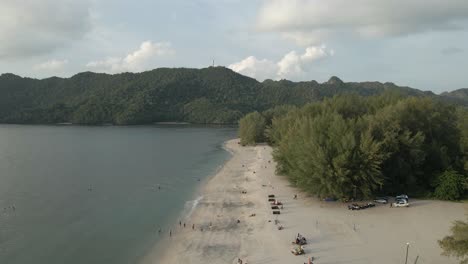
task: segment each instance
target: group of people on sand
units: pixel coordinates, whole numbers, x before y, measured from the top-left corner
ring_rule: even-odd
[[[179,221],[179,226],[185,228],[187,226],[185,222]],[[158,230],[158,234],[161,235],[162,231],[161,227],[159,227]],[[169,236],[172,237],[172,229],[170,229],[169,232]],[[195,224],[192,224],[192,230],[195,230]],[[210,222],[209,227],[211,230],[212,226],[212,222]],[[201,231],[203,231],[203,227],[201,225],[200,230]]]

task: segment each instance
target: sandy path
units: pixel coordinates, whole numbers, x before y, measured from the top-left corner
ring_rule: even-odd
[[[237,263],[237,257],[249,263],[305,263],[308,256],[312,256],[317,260],[313,263],[405,263],[406,243],[410,243],[408,263],[413,263],[419,255],[418,263],[438,264],[443,263],[457,263],[456,259],[449,259],[440,255],[440,250],[436,241],[447,234],[452,221],[465,218],[467,204],[432,201],[411,201],[411,208],[390,208],[384,205],[361,211],[350,211],[346,209],[347,204],[321,202],[299,193],[299,199],[294,200],[293,195],[298,191],[289,186],[287,180],[274,174],[274,164],[271,157],[271,148],[267,146],[240,147],[236,140],[227,141],[226,147],[233,152],[233,156],[218,173],[200,190],[203,198],[189,219],[185,219],[186,227],[173,226],[172,237],[167,236],[162,246],[144,259],[143,264],[154,263],[170,264],[175,263]],[[267,199],[267,194],[275,194],[285,205],[278,219],[285,229],[279,231],[273,222],[275,218],[271,213],[271,209]],[[290,253],[291,243],[297,233],[303,234],[310,243],[305,246],[306,256],[295,256]],[[257,216],[249,217],[253,212]],[[196,230],[191,230],[194,223]]]

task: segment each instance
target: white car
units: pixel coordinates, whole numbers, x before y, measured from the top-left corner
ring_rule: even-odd
[[[409,207],[410,204],[405,200],[399,200],[397,201],[392,204],[394,208],[395,207]]]
[[[409,199],[408,195],[402,194],[395,197],[396,200],[403,199],[407,199],[405,200],[409,201]]]

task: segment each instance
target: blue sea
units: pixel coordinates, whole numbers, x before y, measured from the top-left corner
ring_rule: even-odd
[[[158,229],[167,230],[184,211],[189,212],[195,204],[195,191],[204,179],[214,174],[231,155],[222,148],[223,142],[236,136],[236,128],[216,127],[197,127],[182,125],[117,127],[113,126],[90,127],[84,126],[52,126],[0,125],[0,264],[29,264],[33,263],[56,264],[121,264],[138,263],[159,241]]]

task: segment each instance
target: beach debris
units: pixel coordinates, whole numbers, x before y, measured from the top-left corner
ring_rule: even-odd
[[[282,202],[281,202],[276,199],[275,198],[272,204],[273,205],[282,205]]]
[[[249,217],[253,217],[257,215],[255,213],[251,213],[253,214],[249,215]]]
[[[354,203],[350,205],[348,205],[348,210],[361,210],[373,207],[375,207],[375,204],[372,203],[368,203],[363,205],[359,205],[359,204]]]
[[[300,247],[295,247],[291,249],[291,253],[297,256],[297,255],[301,255],[305,254],[305,252],[303,246],[298,246]]]
[[[307,244],[307,242],[306,238],[302,236],[302,235],[298,233],[295,240],[292,243],[292,244],[301,245],[301,246]]]
[[[273,214],[281,214],[280,211],[273,211]]]
[[[296,193],[293,198],[293,199],[297,199],[298,197]]]

